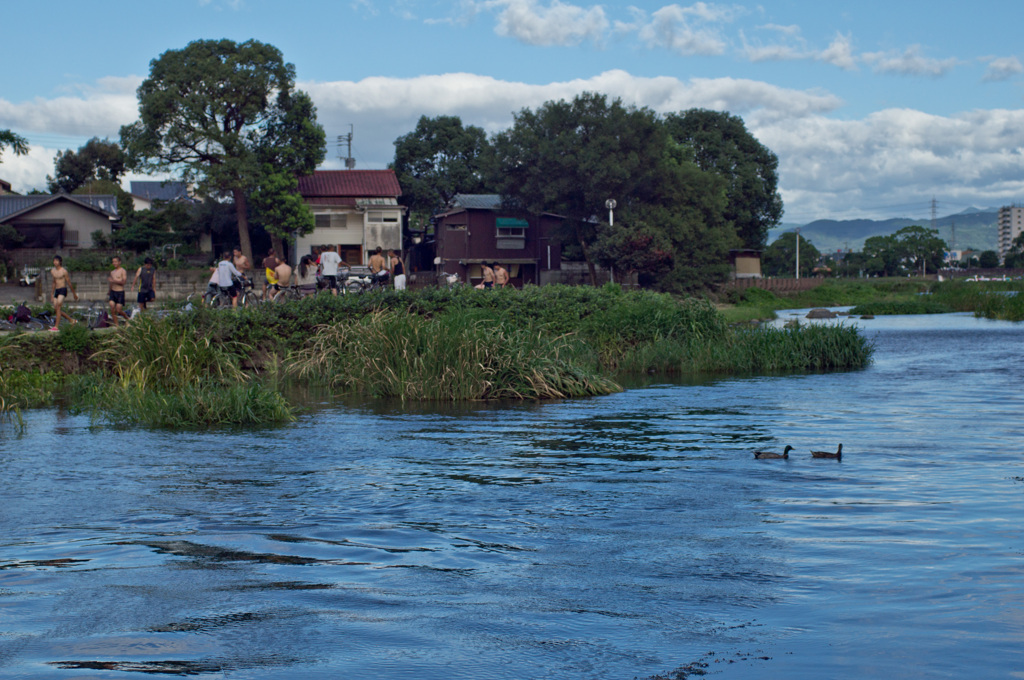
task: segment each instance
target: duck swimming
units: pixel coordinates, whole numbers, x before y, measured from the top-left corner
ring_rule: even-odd
[[[835,459],[839,460],[842,456],[842,444],[840,443],[836,452],[811,451],[812,458],[829,459]]]
[[[754,454],[755,459],[788,459],[789,451],[794,449],[791,445],[787,445],[782,454],[766,451],[755,451]]]

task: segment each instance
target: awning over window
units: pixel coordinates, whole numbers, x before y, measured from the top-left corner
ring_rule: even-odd
[[[522,219],[506,217],[499,217],[495,219],[497,228],[527,228],[529,225],[527,221]]]

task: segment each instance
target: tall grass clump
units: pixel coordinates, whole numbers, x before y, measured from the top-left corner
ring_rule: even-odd
[[[109,378],[85,377],[76,383],[72,391],[77,409],[102,416],[113,422],[137,423],[155,427],[181,427],[217,424],[256,425],[292,420],[291,408],[280,394],[256,382],[239,365],[247,347],[232,341],[215,341],[191,326],[174,319],[155,320],[143,317],[126,327],[105,336],[95,357],[106,365]]]
[[[611,393],[621,388],[586,365],[584,347],[570,336],[553,334],[526,326],[480,318],[464,309],[429,318],[402,311],[379,311],[354,323],[322,325],[306,347],[296,355],[292,370],[301,380],[322,384],[338,392],[416,400],[553,399]]]
[[[791,328],[761,328],[737,330],[721,343],[689,343],[684,370],[693,373],[719,373],[746,374],[809,371],[845,370],[864,368],[869,362],[874,349],[872,343],[851,326],[814,324]]]
[[[932,295],[933,299],[940,301],[957,311],[971,311],[984,318],[1018,321],[1024,320],[1024,284],[1018,281],[1010,282],[976,282],[951,281],[939,283],[933,288]]]

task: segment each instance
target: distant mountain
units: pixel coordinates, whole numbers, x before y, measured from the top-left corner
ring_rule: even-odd
[[[855,251],[862,250],[864,242],[868,237],[889,235],[905,227],[915,225],[931,228],[931,219],[891,218],[886,220],[859,219],[855,220],[817,220],[804,225],[782,224],[779,228],[770,230],[768,244],[772,243],[783,233],[791,231],[799,226],[802,236],[823,253],[849,249]],[[998,209],[972,209],[937,219],[936,224],[939,237],[952,247],[963,250],[969,248],[980,251],[998,249]]]

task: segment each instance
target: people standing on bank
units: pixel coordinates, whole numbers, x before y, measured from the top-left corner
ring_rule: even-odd
[[[321,273],[325,280],[333,295],[338,295],[338,278],[339,266],[342,261],[341,257],[336,250],[334,245],[329,245],[326,250],[321,253],[319,258],[319,262],[321,269]]]
[[[391,266],[391,270],[393,274],[394,284],[395,290],[406,290],[406,278],[404,262],[395,250],[389,251]]]
[[[271,298],[280,290],[280,286],[276,272],[276,268],[280,261],[277,256],[275,250],[272,248],[263,260],[262,265],[265,270],[266,283],[263,288],[263,295],[264,299],[268,299],[268,290],[274,290],[271,294]]]
[[[487,262],[483,262],[482,267],[483,285],[484,289],[492,289],[494,285],[495,275],[494,271]]]
[[[133,291],[141,281],[137,298],[137,301],[141,310],[147,310],[147,303],[155,299],[155,265],[153,259],[148,257],[144,259],[144,263],[137,271],[134,277],[132,285]]]
[[[317,290],[317,268],[311,255],[304,255],[300,260],[296,273],[296,285],[302,297],[316,294]]]
[[[502,288],[507,286],[510,279],[508,271],[499,263],[495,263],[493,267],[495,287]]]
[[[231,252],[225,252],[217,267],[218,286],[231,297],[233,308],[237,308],[239,289],[234,278],[241,280],[242,276],[242,272],[235,266]]]
[[[61,308],[70,288],[76,302],[80,299],[71,282],[69,271],[63,267],[62,256],[54,255],[53,266],[51,270],[52,288],[52,296],[55,312],[55,325],[50,329],[55,331],[59,329],[60,321],[62,316],[67,319],[73,324],[77,322]]]
[[[277,281],[277,291],[271,299],[275,299],[279,293],[280,289],[289,286],[292,274],[292,267],[282,260],[279,260],[276,268],[275,269],[275,274]]]
[[[120,256],[112,256],[112,263],[113,268],[108,274],[108,298],[110,310],[109,315],[113,325],[118,326],[120,321],[119,317],[124,317],[127,321],[128,317],[124,311],[125,299],[125,288],[128,276],[127,271],[123,268]]]

